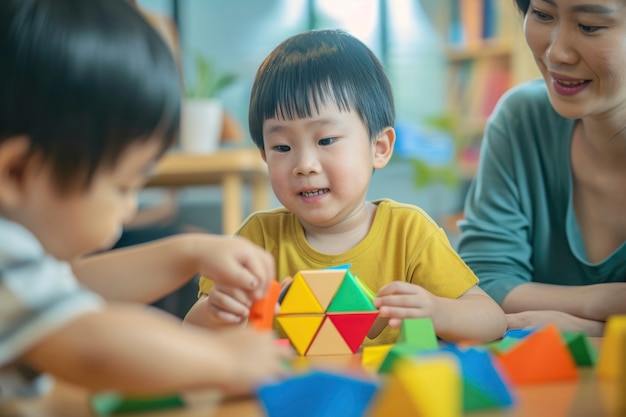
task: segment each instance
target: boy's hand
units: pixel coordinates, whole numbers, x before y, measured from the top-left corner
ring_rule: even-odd
[[[373,302],[375,307],[379,309],[381,317],[389,318],[389,325],[395,328],[399,327],[403,318],[423,318],[428,317],[433,318],[437,312],[438,300],[439,298],[420,286],[401,281],[395,281],[382,287],[378,292],[376,297]]]
[[[295,354],[290,347],[281,346],[276,343],[272,332],[258,332],[248,328],[236,328],[238,329],[218,332],[215,337],[219,338],[231,358],[233,372],[230,380],[233,382],[225,387],[226,393],[234,395],[250,393],[261,384],[267,383],[286,375],[285,361],[291,359]]]
[[[221,325],[230,325],[243,323],[248,317],[252,303],[252,296],[251,292],[242,290],[231,286],[222,286],[216,284],[209,292],[208,297],[209,317],[215,323]]]
[[[253,300],[263,299],[270,281],[275,279],[275,265],[273,257],[263,249],[244,238],[239,237],[211,236],[211,245],[199,246],[200,266],[200,273],[212,279],[218,285],[237,288]],[[235,294],[235,299],[245,299],[239,294]],[[231,294],[232,290],[226,293]],[[249,303],[245,305],[249,307]]]

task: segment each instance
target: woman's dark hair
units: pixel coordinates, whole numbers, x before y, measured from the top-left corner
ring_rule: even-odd
[[[31,140],[30,155],[41,155],[52,167],[59,190],[64,191],[77,186],[85,188],[90,184],[96,170],[114,165],[120,156],[131,144],[147,140],[157,133],[164,150],[176,140],[179,130],[181,87],[173,57],[163,40],[131,4],[124,0],[1,0],[0,5],[0,143],[8,138],[23,135]]]
[[[249,126],[252,139],[259,148],[263,149],[263,122],[269,118],[280,117],[286,119],[292,119],[312,116],[320,106],[330,100],[334,101],[341,111],[355,110],[368,128],[370,138],[374,139],[385,127],[393,126],[395,115],[392,91],[389,81],[380,62],[370,49],[356,38],[341,30],[314,30],[291,37],[275,48],[262,64],[257,73],[252,90],[249,112]]]
[[[514,0],[517,7],[520,11],[521,13],[525,15],[527,12],[530,4],[530,0]]]

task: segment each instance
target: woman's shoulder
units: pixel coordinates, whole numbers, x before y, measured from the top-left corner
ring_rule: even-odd
[[[544,79],[537,79],[525,82],[512,88],[503,95],[500,101],[499,105],[497,109],[502,108],[515,111],[522,111],[526,109],[541,111],[552,110],[546,85]]]

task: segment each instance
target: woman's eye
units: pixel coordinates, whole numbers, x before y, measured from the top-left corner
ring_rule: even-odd
[[[331,138],[325,138],[318,141],[319,145],[326,146],[331,144],[335,142],[337,138],[333,137],[329,137]]]
[[[277,146],[273,146],[272,149],[278,152],[288,152],[290,149],[290,147],[286,145],[275,145]]]
[[[597,31],[603,27],[597,26],[591,26],[580,24],[579,25],[580,30],[584,33],[593,33]]]

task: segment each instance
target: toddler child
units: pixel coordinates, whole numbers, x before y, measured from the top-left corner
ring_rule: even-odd
[[[302,270],[349,264],[350,270],[377,294],[374,304],[381,312],[369,335],[373,340],[364,344],[395,343],[399,326],[403,318],[431,318],[438,337],[448,341],[472,340],[487,341],[501,337],[506,329],[505,315],[497,304],[477,286],[478,279],[453,250],[443,230],[420,208],[386,199],[367,201],[366,196],[374,170],[383,168],[391,158],[395,141],[393,96],[389,81],[380,62],[364,44],[349,34],[336,30],[316,30],[297,35],[283,42],[267,57],[258,70],[252,90],[249,114],[249,126],[252,137],[268,167],[272,189],[284,207],[254,214],[246,220],[238,233],[268,250],[277,262],[277,277],[284,278]],[[242,323],[248,315],[251,301],[246,293],[236,286],[215,283],[203,278],[200,289],[201,297],[185,317],[187,322],[210,328]]]

